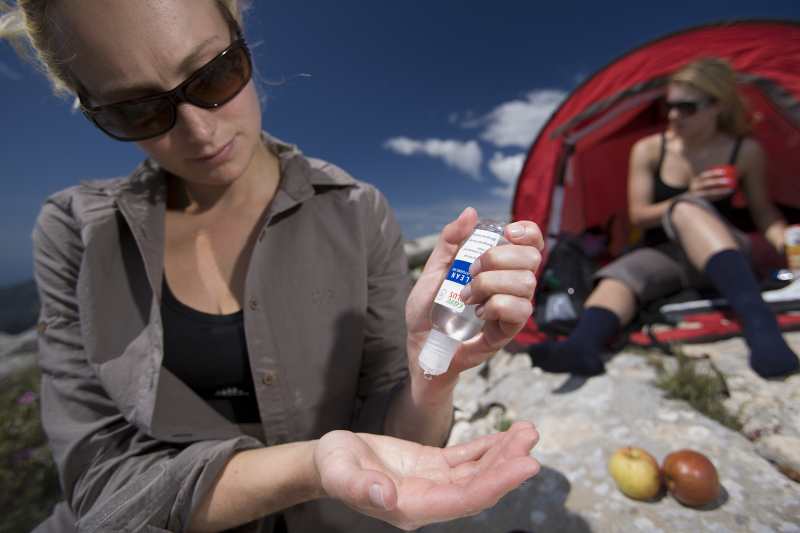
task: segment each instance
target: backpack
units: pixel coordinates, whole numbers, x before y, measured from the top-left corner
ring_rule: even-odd
[[[579,242],[567,239],[561,239],[552,250],[545,266],[534,298],[535,310],[535,320],[539,330],[551,337],[559,335],[568,335],[576,327],[583,309],[584,303],[594,288],[591,277],[599,268],[587,255]]]

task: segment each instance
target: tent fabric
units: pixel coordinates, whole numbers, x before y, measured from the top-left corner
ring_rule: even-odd
[[[598,228],[610,238],[606,261],[617,257],[636,236],[627,219],[627,168],[630,149],[640,137],[666,129],[666,115],[661,104],[668,75],[693,60],[702,57],[719,57],[730,61],[737,73],[741,93],[747,98],[754,137],[761,142],[767,152],[769,189],[774,202],[788,208],[800,210],[800,189],[797,185],[800,172],[800,22],[780,20],[736,20],[719,22],[684,30],[659,38],[630,51],[603,67],[577,87],[553,114],[532,145],[518,180],[512,208],[512,219],[536,221],[546,235],[556,237],[562,232],[577,236],[591,228]],[[532,319],[517,339],[522,343],[540,342],[543,338]],[[736,207],[746,207],[744,196],[739,192],[733,200]]]

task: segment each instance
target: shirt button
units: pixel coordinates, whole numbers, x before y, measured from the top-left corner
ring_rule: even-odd
[[[258,299],[252,299],[249,304],[251,308],[251,309],[256,310],[260,308],[260,303]]]
[[[258,240],[261,241],[263,241],[266,232],[267,231],[263,230],[260,235]]]
[[[281,445],[286,443],[286,441],[282,438],[279,437],[275,442],[275,445]]]
[[[294,514],[296,515],[300,515],[304,510],[304,504],[302,503],[298,504],[294,507]]]
[[[276,376],[275,374],[270,372],[270,373],[265,374],[262,379],[262,382],[267,386],[272,386],[276,381]]]

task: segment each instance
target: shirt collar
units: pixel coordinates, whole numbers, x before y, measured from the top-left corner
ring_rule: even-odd
[[[284,142],[262,130],[261,135],[262,141],[273,154],[280,159],[281,179],[277,192],[282,192],[294,201],[299,202],[313,195],[315,187],[344,187],[356,185],[356,180],[338,167],[317,159],[304,157],[302,151],[295,145]],[[103,191],[112,196],[129,195],[139,196],[154,201],[166,201],[166,172],[152,159],[148,158],[140,164],[135,171],[127,177],[95,180],[81,180],[83,185],[93,189]]]

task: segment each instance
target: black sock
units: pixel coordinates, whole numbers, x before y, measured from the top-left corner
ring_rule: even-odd
[[[565,341],[553,344],[545,343],[532,345],[528,350],[533,366],[538,366],[549,372],[567,372],[583,375],[596,375],[604,372],[604,367],[599,355],[599,351],[612,336],[619,331],[619,319],[612,311],[595,306],[584,309],[578,324]]]
[[[746,340],[751,350],[750,366],[763,377],[770,377],[785,374],[800,366],[800,361],[784,341],[773,312],[762,298],[759,285],[746,259],[739,250],[722,250],[710,258],[705,266],[705,274],[721,294],[726,297],[737,314],[743,327]]]

